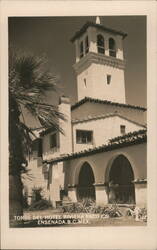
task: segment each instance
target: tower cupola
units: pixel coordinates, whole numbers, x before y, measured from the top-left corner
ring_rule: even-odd
[[[100,17],[96,17],[96,23],[91,22],[87,22],[79,31],[75,33],[71,40],[75,44],[76,56],[76,62],[74,66],[74,69],[76,73],[77,79],[78,100],[82,99],[86,96],[118,102],[125,103],[125,90],[124,73],[125,63],[123,53],[123,40],[127,35],[126,33],[112,29],[106,27],[102,25],[100,21]]]

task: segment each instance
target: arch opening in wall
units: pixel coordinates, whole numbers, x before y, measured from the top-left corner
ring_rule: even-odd
[[[134,175],[132,167],[129,161],[125,156],[121,155],[120,155],[116,157],[111,166],[109,173],[109,186],[108,199],[109,203],[124,204],[134,204],[135,202],[135,189],[133,181],[134,179]]]
[[[98,53],[104,54],[105,52],[104,38],[100,33],[98,36],[97,34],[97,47]]]
[[[81,59],[84,55],[84,52],[83,41],[81,41],[80,46],[80,57]]]
[[[85,41],[85,53],[86,55],[89,51],[89,43],[88,36],[86,36]]]
[[[85,162],[82,166],[79,173],[77,189],[77,198],[79,201],[85,199],[90,199],[95,200],[95,188],[93,184],[94,184],[95,180],[93,171],[89,163]]]
[[[116,44],[114,39],[113,38],[109,38],[109,56],[116,57]]]

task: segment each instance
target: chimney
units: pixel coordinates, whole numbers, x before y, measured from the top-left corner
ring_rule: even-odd
[[[61,96],[59,102],[59,111],[64,115],[65,121],[60,119],[59,124],[62,130],[63,130],[63,135],[61,132],[60,135],[60,154],[68,154],[72,152],[72,134],[71,117],[71,107],[69,98],[65,96]]]
[[[65,103],[66,104],[70,104],[70,100],[69,97],[68,97],[64,95],[62,95],[59,99],[59,105]]]

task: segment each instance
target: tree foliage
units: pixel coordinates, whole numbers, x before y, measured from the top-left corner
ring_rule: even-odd
[[[32,140],[32,135],[35,136],[32,129],[26,124],[24,115],[23,110],[26,109],[37,120],[39,125],[41,126],[37,127],[41,129],[54,127],[56,130],[63,132],[59,126],[58,119],[64,119],[64,115],[60,113],[55,105],[51,105],[45,102],[44,98],[47,91],[57,91],[56,83],[58,82],[58,78],[51,73],[47,68],[47,61],[44,57],[38,58],[31,55],[18,55],[14,53],[10,53],[9,64],[9,150],[10,156],[9,158],[10,174],[15,175],[19,174],[25,170],[26,162],[26,155],[30,154],[31,150]]]

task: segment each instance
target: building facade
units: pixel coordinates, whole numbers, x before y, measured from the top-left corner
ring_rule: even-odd
[[[30,161],[29,166],[34,177],[32,181],[28,181],[25,185],[28,191],[31,200],[32,187],[41,187],[44,189],[45,197],[51,201],[55,208],[57,204],[64,203],[65,199],[71,202],[76,202],[85,198],[90,198],[96,201],[97,204],[102,205],[113,203],[122,204],[136,204],[139,206],[146,206],[147,175],[146,119],[146,109],[142,107],[126,104],[125,91],[125,81],[124,77],[125,63],[123,52],[123,40],[128,34],[102,26],[98,17],[96,23],[88,22],[73,36],[71,40],[75,47],[76,53],[76,61],[73,67],[75,71],[77,80],[78,102],[73,105],[71,105],[68,97],[62,96],[58,106],[59,111],[65,115],[65,120],[59,120],[59,125],[63,129],[63,133],[57,132],[54,128],[42,131],[36,140],[34,150]]]

